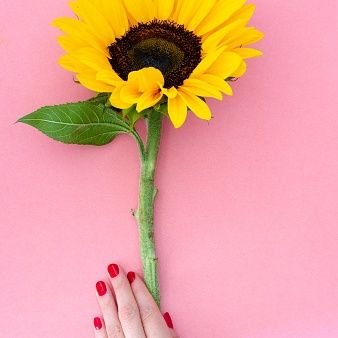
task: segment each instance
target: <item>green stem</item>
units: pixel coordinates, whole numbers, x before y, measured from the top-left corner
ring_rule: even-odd
[[[147,122],[148,128],[147,143],[141,163],[139,202],[138,210],[136,211],[135,216],[139,226],[141,254],[144,274],[144,279],[149,290],[158,305],[160,306],[160,296],[158,272],[158,260],[156,255],[154,237],[154,204],[157,190],[154,184],[155,172],[161,137],[162,121],[162,114],[154,109],[149,115]]]

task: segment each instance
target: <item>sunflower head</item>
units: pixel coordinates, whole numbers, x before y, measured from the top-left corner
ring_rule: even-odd
[[[70,6],[78,18],[60,18],[54,21],[54,25],[66,33],[57,39],[67,53],[60,60],[60,65],[66,69],[75,73],[79,82],[84,86],[99,93],[109,93],[111,106],[120,109],[130,109],[133,105],[140,114],[146,110],[161,103],[166,103],[168,116],[176,128],[182,126],[186,119],[188,110],[201,119],[210,121],[212,114],[204,98],[215,98],[221,100],[224,95],[232,95],[232,90],[229,84],[229,79],[242,77],[246,70],[246,59],[259,56],[261,52],[247,46],[262,39],[263,34],[253,27],[249,27],[248,23],[253,14],[255,6],[246,4],[244,0],[101,0],[77,0],[71,2]]]

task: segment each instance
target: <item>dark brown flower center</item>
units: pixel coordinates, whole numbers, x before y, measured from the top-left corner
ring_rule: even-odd
[[[173,86],[177,87],[183,84],[184,80],[188,78],[200,62],[202,56],[201,39],[192,32],[185,29],[185,27],[169,21],[161,21],[155,20],[148,23],[141,23],[136,26],[131,27],[129,31],[121,38],[117,38],[115,42],[108,47],[110,55],[109,61],[112,67],[115,71],[123,80],[127,80],[130,72],[139,70],[148,67],[153,67],[159,69],[163,74],[165,81],[165,87],[169,88]]]

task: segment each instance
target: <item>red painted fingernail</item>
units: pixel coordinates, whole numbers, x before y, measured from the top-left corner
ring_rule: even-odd
[[[101,330],[103,326],[101,319],[99,317],[95,317],[97,318],[94,318],[94,326],[96,330]]]
[[[128,272],[127,277],[128,280],[131,285],[134,281],[136,277],[135,272]]]
[[[109,275],[112,277],[110,278],[114,278],[119,275],[119,266],[116,264],[112,264],[108,266],[108,269]]]
[[[106,294],[107,290],[106,284],[102,281],[100,281],[96,283],[96,289],[99,295],[100,296],[104,296]]]
[[[169,313],[167,311],[163,316],[165,321],[167,325],[170,329],[173,329],[173,323]]]

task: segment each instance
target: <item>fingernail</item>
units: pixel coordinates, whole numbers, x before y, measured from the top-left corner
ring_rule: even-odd
[[[163,316],[166,323],[169,328],[171,329],[175,328],[173,326],[173,323],[169,313],[167,311]]]
[[[103,326],[102,323],[101,319],[99,317],[95,317],[97,318],[94,318],[94,326],[96,330],[98,330],[102,329]]]
[[[108,266],[108,272],[112,279],[113,278],[114,278],[119,275],[119,266],[116,264],[112,264]]]
[[[128,280],[131,285],[134,281],[136,277],[135,272],[128,272],[127,277]]]
[[[99,295],[100,296],[104,296],[106,294],[107,290],[106,284],[102,281],[100,281],[96,283],[96,289]]]

